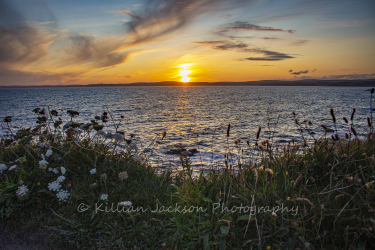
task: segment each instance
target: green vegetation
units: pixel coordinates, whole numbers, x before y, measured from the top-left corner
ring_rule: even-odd
[[[71,121],[61,129],[62,122],[54,119],[58,112],[36,109],[38,126],[33,129],[26,129],[13,133],[8,126],[9,137],[0,142],[0,214],[3,224],[16,230],[41,229],[55,241],[53,247],[169,249],[192,248],[217,249],[250,248],[273,249],[296,248],[306,249],[323,248],[355,248],[360,249],[375,248],[375,180],[374,135],[370,133],[366,139],[351,139],[351,133],[356,134],[354,127],[350,124],[347,138],[339,138],[336,134],[328,138],[315,139],[313,144],[307,145],[308,128],[295,121],[301,132],[302,142],[298,143],[293,140],[282,149],[274,150],[269,140],[256,144],[256,149],[263,158],[257,164],[240,164],[209,172],[193,179],[188,157],[181,157],[183,170],[177,173],[167,172],[157,173],[140,155],[130,136],[127,140],[115,124],[116,134],[105,133],[101,130],[109,119],[107,111],[87,124],[74,123],[72,119],[80,113],[70,109]],[[118,150],[122,142],[127,144],[126,150]],[[5,117],[5,122],[9,126],[12,117]],[[335,124],[336,120],[332,109],[331,115]],[[368,120],[372,132],[372,118]],[[237,147],[241,142],[237,139],[235,143]],[[260,128],[255,138],[259,139]],[[230,125],[226,135],[230,135]]]

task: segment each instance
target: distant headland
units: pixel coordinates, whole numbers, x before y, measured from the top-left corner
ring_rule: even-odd
[[[109,83],[110,84],[98,83],[96,84],[78,85],[14,85],[0,86],[0,88],[19,88],[62,87],[125,87],[148,86],[171,86],[175,87],[182,86],[297,86],[313,86],[320,87],[318,86],[333,87],[375,87],[375,79],[355,80],[329,80],[311,79],[306,80],[288,80],[266,80],[256,81],[234,82],[195,82],[183,83],[176,81],[150,82],[121,83],[117,84]]]

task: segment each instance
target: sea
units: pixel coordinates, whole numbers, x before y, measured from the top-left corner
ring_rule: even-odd
[[[351,123],[359,136],[364,136],[369,133],[367,117],[371,117],[371,95],[368,88],[358,87],[316,87],[234,86],[203,86],[197,87],[185,86],[177,87],[151,86],[135,87],[120,86],[122,87],[73,87],[7,88],[0,89],[1,136],[6,136],[6,127],[3,121],[6,116],[12,116],[11,128],[14,132],[20,128],[34,127],[36,123],[36,115],[31,111],[36,108],[42,108],[59,111],[59,116],[65,123],[71,121],[66,111],[72,109],[81,113],[73,120],[77,122],[88,122],[106,111],[111,115],[104,129],[105,132],[114,132],[117,124],[128,140],[133,134],[133,142],[137,143],[138,151],[155,168],[177,170],[183,168],[180,155],[166,153],[181,146],[187,149],[197,149],[198,152],[189,158],[194,174],[207,169],[226,167],[225,161],[231,166],[255,162],[262,153],[253,145],[268,140],[275,149],[293,141],[297,142],[305,139],[309,142],[326,135],[321,125],[325,125],[343,137],[350,132]],[[301,135],[301,128],[309,128],[310,136],[305,131]],[[330,112],[332,108],[336,119],[335,125]],[[255,136],[261,127],[259,139]],[[162,140],[162,134],[166,130],[166,136]],[[347,117],[348,125],[342,118]],[[355,108],[353,120],[350,119]]]

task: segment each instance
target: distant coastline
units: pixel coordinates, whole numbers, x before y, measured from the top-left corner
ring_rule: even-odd
[[[60,88],[73,87],[125,87],[148,86],[175,86],[173,87],[182,86],[292,86],[299,87],[297,86],[336,87],[375,87],[375,79],[357,80],[326,80],[311,79],[307,80],[297,80],[293,81],[279,80],[246,81],[247,82],[197,82],[183,83],[175,81],[153,82],[139,82],[131,83],[111,84],[97,83],[99,84],[76,85],[13,85],[0,86],[0,88],[35,88],[56,87]]]

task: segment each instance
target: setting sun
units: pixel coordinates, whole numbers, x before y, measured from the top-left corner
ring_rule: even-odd
[[[189,82],[191,78],[187,76],[193,72],[189,69],[191,65],[192,64],[183,64],[179,66],[180,69],[178,70],[179,74],[181,77],[181,82],[185,83]]]

